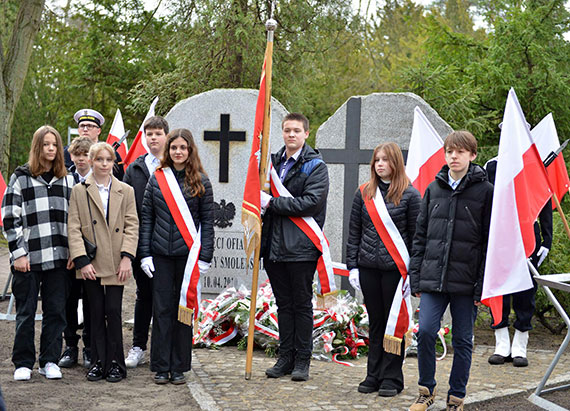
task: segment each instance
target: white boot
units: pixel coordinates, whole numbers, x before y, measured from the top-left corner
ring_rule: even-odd
[[[511,349],[510,338],[508,327],[502,327],[504,328],[495,329],[495,339],[496,341],[494,354],[502,355],[500,356],[504,357],[508,357],[511,353]]]
[[[496,341],[494,354],[489,357],[488,362],[493,365],[500,365],[511,360],[510,353],[511,349],[509,332],[508,327],[503,327],[495,330],[495,339]]]
[[[527,354],[527,347],[529,336],[528,331],[522,332],[518,330],[515,330],[515,334],[513,338],[512,349],[511,349],[513,360],[513,365],[517,367],[524,367],[528,365]]]

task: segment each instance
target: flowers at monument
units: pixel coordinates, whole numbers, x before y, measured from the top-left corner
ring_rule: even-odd
[[[343,290],[337,296],[332,307],[322,310],[314,308],[313,355],[315,359],[331,361],[350,366],[345,360],[357,357],[368,352],[368,317],[365,307]],[[250,292],[243,286],[238,289],[228,288],[212,300],[203,300],[193,341],[195,346],[215,348],[228,342],[235,338],[241,338],[239,345],[243,347],[248,333],[249,321]],[[254,332],[254,343],[270,353],[274,352],[278,344],[279,332],[278,334],[277,308],[270,284],[266,281],[260,287],[257,297]],[[312,304],[316,306],[316,298]]]

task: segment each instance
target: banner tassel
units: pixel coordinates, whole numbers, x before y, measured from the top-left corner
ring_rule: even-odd
[[[193,314],[194,310],[190,308],[183,306],[179,305],[178,314],[178,321],[189,326],[193,326]]]

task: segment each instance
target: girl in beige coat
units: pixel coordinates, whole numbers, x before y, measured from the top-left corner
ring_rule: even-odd
[[[113,164],[116,158],[113,148],[105,143],[97,143],[89,150],[89,159],[93,172],[84,183],[76,185],[72,191],[69,210],[68,231],[71,257],[78,271],[77,276],[85,280],[85,288],[90,302],[91,320],[91,327],[92,366],[87,375],[88,380],[93,381],[105,378],[110,382],[117,382],[127,376],[123,350],[121,313],[123,287],[132,272],[131,262],[136,254],[138,238],[138,221],[133,188],[112,176]],[[97,246],[95,258],[90,262],[83,240],[84,237]]]

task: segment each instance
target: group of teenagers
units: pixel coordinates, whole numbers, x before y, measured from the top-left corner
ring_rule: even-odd
[[[34,324],[39,294],[42,302],[42,321],[39,356],[39,373],[49,379],[62,379],[61,369],[75,366],[78,362],[79,323],[78,300],[83,300],[83,361],[89,381],[119,382],[127,376],[127,367],[135,367],[144,360],[151,320],[152,326],[150,365],[156,384],[183,384],[191,363],[192,327],[178,320],[179,297],[189,252],[179,228],[173,220],[166,192],[182,200],[176,207],[187,211],[185,224],[193,224],[202,235],[198,265],[201,275],[209,269],[213,253],[214,220],[212,187],[201,163],[193,136],[188,129],[169,130],[167,121],[159,116],[150,117],[144,124],[148,153],[137,158],[125,171],[114,147],[98,140],[105,119],[96,110],[82,109],[75,114],[79,135],[65,148],[58,130],[48,125],[42,126],[33,135],[28,162],[16,168],[10,179],[2,204],[3,229],[9,245],[13,277],[12,290],[16,303],[16,328],[12,357],[15,368],[14,379],[18,381],[30,380],[35,362]],[[133,274],[137,283],[133,345],[125,360],[122,331],[122,303],[124,286]],[[159,173],[164,176],[165,185],[156,178]],[[67,345],[62,353],[63,338]]]
[[[484,168],[472,162],[477,158],[477,140],[469,131],[461,130],[450,133],[444,141],[445,163],[422,197],[406,175],[402,151],[395,142],[382,143],[375,148],[370,163],[370,179],[356,190],[350,213],[349,232],[345,256],[351,285],[362,292],[369,319],[369,347],[366,378],[358,385],[358,391],[388,397],[397,396],[404,388],[403,366],[406,338],[394,339],[389,327],[394,327],[392,307],[398,293],[410,293],[420,299],[418,342],[419,394],[409,410],[422,411],[433,406],[436,393],[436,340],[444,312],[449,305],[452,319],[452,343],[454,352],[446,403],[449,410],[463,410],[472,356],[474,323],[480,306],[492,203],[496,159],[489,161]],[[309,380],[313,325],[312,286],[315,269],[323,262],[318,242],[298,220],[302,217],[317,235],[324,225],[329,184],[327,166],[318,152],[305,143],[309,135],[309,121],[301,114],[289,114],[282,123],[284,147],[272,156],[271,194],[260,191],[263,216],[261,254],[278,306],[279,347],[277,363],[266,371],[267,378],[278,378],[290,375],[293,381]],[[503,317],[495,328],[496,343],[495,352],[489,359],[489,364],[501,364],[512,361],[515,366],[527,366],[526,349],[534,305],[534,289],[504,297]],[[535,224],[536,247],[532,260],[538,267],[548,253],[552,239],[552,206],[548,203],[541,214],[541,224]],[[511,300],[517,317],[512,345],[510,344],[508,327]],[[403,270],[407,280],[402,286]]]
[[[202,239],[198,264],[201,275],[208,271],[213,252],[213,194],[190,131],[181,128],[170,132],[164,118],[152,117],[144,123],[148,152],[128,166],[122,182],[111,174],[120,172],[113,147],[96,141],[104,118],[94,110],[80,110],[75,116],[81,135],[68,149],[74,164],[66,170],[61,138],[55,129],[43,125],[34,135],[28,163],[15,169],[2,204],[3,225],[10,247],[17,315],[13,357],[15,380],[29,380],[35,360],[34,319],[39,290],[42,296],[43,318],[38,371],[48,378],[62,378],[58,363],[65,368],[78,362],[77,299],[82,292],[85,321],[83,332],[84,363],[89,363],[88,380],[121,381],[128,367],[135,367],[145,359],[150,319],[152,323],[150,366],[156,383],[182,383],[191,363],[192,327],[176,320],[183,271],[189,252],[158,183],[156,173],[172,172]],[[379,232],[377,217],[393,230],[388,234],[409,258],[405,291],[420,298],[418,344],[419,396],[409,410],[425,410],[433,404],[436,393],[436,369],[435,341],[444,311],[450,306],[454,354],[447,397],[447,409],[462,409],[470,370],[473,342],[473,326],[480,303],[493,193],[486,170],[473,162],[477,155],[477,141],[469,131],[454,131],[444,139],[445,164],[421,197],[406,175],[402,152],[397,143],[378,144],[370,162],[370,179],[355,192],[350,218],[346,258],[350,285],[362,291],[369,318],[369,349],[366,378],[358,385],[358,391],[388,397],[398,395],[405,386],[402,369],[406,339],[397,350],[385,350],[384,341],[390,310],[402,274],[385,234]],[[279,346],[277,363],[265,372],[270,379],[290,375],[293,381],[308,381],[312,347],[314,274],[322,254],[317,244],[302,230],[296,217],[303,217],[317,232],[324,226],[329,185],[328,168],[318,151],[305,143],[309,135],[309,120],[301,113],[289,113],[282,121],[283,148],[272,155],[271,193],[260,191],[262,226],[261,255],[278,307]],[[121,325],[122,287],[133,272],[137,285],[133,346],[124,360]],[[515,347],[498,338],[492,364],[525,357],[530,318],[514,325],[525,349],[515,355]],[[98,245],[94,258],[90,260],[88,242]],[[508,340],[508,313],[500,328]],[[551,245],[539,240],[538,246],[548,250]],[[63,333],[67,347],[61,356]],[[527,306],[535,298],[524,297]]]

